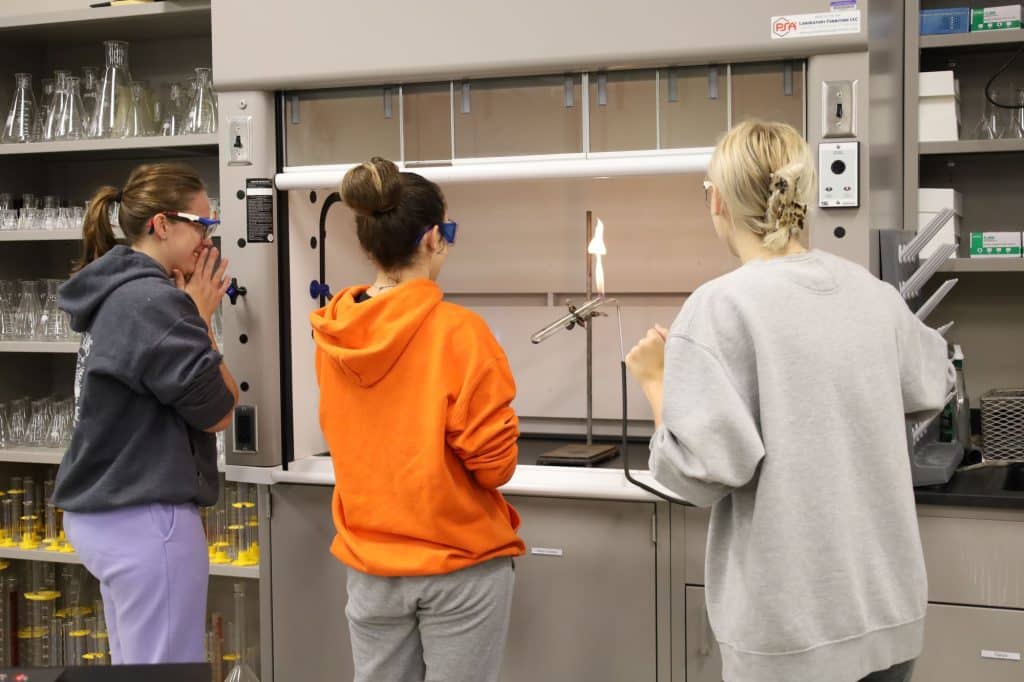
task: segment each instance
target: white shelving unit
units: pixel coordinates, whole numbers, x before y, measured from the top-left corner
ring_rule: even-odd
[[[12,447],[10,448],[0,448],[0,462],[42,464],[59,465],[62,460],[65,451],[62,449],[38,447]]]
[[[1024,152],[1024,140],[1014,139],[997,139],[993,140],[962,140],[943,142],[923,142],[919,144],[919,153],[924,156],[974,154],[996,154]]]
[[[28,550],[15,547],[0,547],[0,559],[30,561],[39,561],[72,564],[80,564],[81,562],[76,554],[50,551],[42,549]],[[240,579],[259,579],[259,566],[247,567],[217,564],[210,564],[210,575]]]
[[[920,49],[936,49],[984,47],[996,47],[1000,46],[1015,47],[1024,41],[1024,30],[1015,29],[943,35],[926,35],[920,37]]]
[[[2,341],[0,344],[0,353],[37,353],[60,354],[76,354],[79,349],[79,341],[54,342],[38,341]]]
[[[15,155],[42,155],[87,154],[91,158],[139,158],[153,156],[167,156],[170,151],[179,156],[182,152],[209,153],[215,151],[219,138],[217,134],[208,135],[156,136],[120,139],[92,139],[77,141],[62,141],[0,144],[0,156]]]
[[[972,273],[977,272],[1024,272],[1024,258],[984,258],[980,259],[962,258],[950,259],[940,270],[946,272]]]
[[[74,241],[82,239],[82,234],[81,230],[5,230],[0,232],[0,242],[27,242],[50,241]]]
[[[182,2],[170,0],[156,3],[111,7],[89,8],[85,2],[81,9],[45,12],[7,17],[0,29],[0,38],[7,39],[12,36],[17,40],[27,43],[57,41],[93,42],[108,38],[113,34],[124,32],[138,39],[178,34],[187,35],[209,33],[209,21],[210,3],[199,0]]]
[[[72,230],[8,230],[0,231],[0,242],[29,242],[70,241],[77,241],[82,239],[82,234],[81,230],[76,229]],[[115,229],[114,232],[116,238],[120,239],[125,238],[123,232],[119,229]]]

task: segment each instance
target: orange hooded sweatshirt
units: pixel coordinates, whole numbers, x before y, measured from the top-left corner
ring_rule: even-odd
[[[330,551],[345,564],[363,572],[381,576],[433,575],[452,572],[496,557],[520,555],[526,550],[516,532],[520,517],[496,489],[511,478],[517,462],[518,419],[510,406],[516,390],[506,357],[484,321],[473,312],[442,300],[441,290],[430,280],[413,280],[359,304],[354,300],[368,288],[360,285],[336,294],[327,306],[311,314],[320,394],[320,422],[331,453],[336,482],[333,498],[333,517],[337,533]]]

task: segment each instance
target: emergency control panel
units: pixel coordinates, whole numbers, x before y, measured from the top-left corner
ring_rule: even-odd
[[[822,142],[819,147],[819,206],[823,208],[859,207],[859,141],[845,141],[843,142]]]

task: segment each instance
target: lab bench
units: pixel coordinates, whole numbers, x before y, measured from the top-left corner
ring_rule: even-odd
[[[528,553],[516,559],[516,590],[502,682],[552,680],[692,682],[721,681],[720,660],[704,607],[704,559],[709,513],[706,509],[669,505],[624,480],[620,457],[591,468],[536,466],[537,456],[567,442],[563,438],[523,438],[520,442],[520,466],[503,491],[522,517],[521,533]],[[1020,679],[1023,665],[1012,657],[1024,647],[1024,542],[1024,495],[1013,489],[1021,480],[1021,469],[1012,466],[966,469],[945,486],[917,490],[918,513],[929,578],[929,603],[925,652],[918,665],[917,679],[941,682],[974,678],[997,682]],[[327,551],[334,534],[331,510],[333,471],[329,458],[321,456],[290,463],[288,470],[234,471],[269,483],[271,604],[275,679],[336,680],[352,673],[345,605],[346,568]],[[647,443],[630,443],[630,462],[638,479],[654,484],[646,468]]]

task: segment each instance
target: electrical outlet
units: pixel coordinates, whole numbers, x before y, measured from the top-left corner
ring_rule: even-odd
[[[857,81],[843,80],[841,81],[823,81],[822,86],[822,138],[856,137],[856,103]]]
[[[252,165],[251,151],[252,131],[252,116],[244,115],[230,116],[228,128],[229,166]]]

